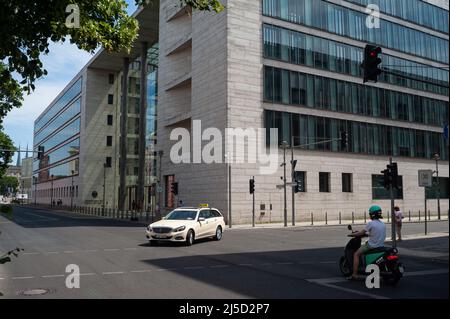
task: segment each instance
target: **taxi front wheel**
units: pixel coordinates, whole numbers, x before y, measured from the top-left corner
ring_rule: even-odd
[[[193,230],[189,230],[186,237],[186,245],[188,246],[192,246],[194,242],[195,238],[195,234],[194,234]]]

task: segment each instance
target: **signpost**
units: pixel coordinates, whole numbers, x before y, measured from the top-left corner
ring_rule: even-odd
[[[424,189],[425,212],[425,235],[427,235],[427,200],[426,193],[427,187],[432,187],[433,183],[433,171],[431,170],[419,170],[418,175],[418,177],[419,187],[423,187]]]

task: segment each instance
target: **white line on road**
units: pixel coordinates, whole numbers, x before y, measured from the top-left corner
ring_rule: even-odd
[[[134,271],[130,271],[130,273],[145,273],[152,272],[152,270],[132,270]],[[162,268],[161,270],[163,270]]]
[[[40,277],[44,278],[56,278],[65,277],[65,275],[45,275]]]
[[[12,277],[13,280],[21,280],[28,279],[32,279],[35,277],[33,276],[25,276],[27,277],[23,276],[25,277]]]
[[[64,251],[65,254],[70,254],[75,253],[75,251]]]
[[[90,253],[93,252],[98,252],[98,250],[85,250],[84,252]]]
[[[113,275],[120,274],[124,274],[124,273],[123,271],[120,271],[116,272],[103,272],[102,275]]]
[[[212,265],[214,266],[210,266],[210,268],[222,268],[229,267],[229,265]]]
[[[203,269],[206,267],[202,266],[191,266],[189,267],[183,267],[184,269],[189,270]]]
[[[107,252],[112,251],[118,251],[121,249],[104,249],[104,251],[109,251]]]
[[[23,253],[23,255],[36,255],[41,253],[38,252],[27,252]]]
[[[52,254],[59,254],[59,252],[48,252],[44,253],[49,255]]]
[[[291,265],[295,263],[292,262],[278,262],[277,265]]]
[[[94,273],[84,273],[80,274],[80,276],[92,276],[97,274]]]
[[[124,248],[124,250],[129,251],[133,250],[137,250],[137,248]]]

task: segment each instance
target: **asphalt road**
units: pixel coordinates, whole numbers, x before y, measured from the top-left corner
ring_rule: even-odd
[[[411,238],[398,244],[401,258],[406,267],[406,273],[399,286],[368,290],[363,282],[347,282],[339,273],[338,262],[348,238],[346,227],[300,227],[284,229],[227,229],[221,242],[204,240],[191,247],[176,245],[162,245],[150,248],[144,236],[144,228],[142,224],[75,215],[28,208],[16,208],[12,221],[0,215],[0,253],[18,247],[26,249],[11,262],[0,266],[0,290],[6,298],[190,298],[351,298],[449,298],[448,278],[448,222],[434,222],[429,224],[429,231],[435,235],[423,239],[423,224],[409,224],[404,227],[405,236]],[[81,273],[79,289],[67,289],[66,284],[66,267],[71,264],[78,265]],[[46,294],[29,296],[22,294],[31,290],[38,293],[37,288]]]

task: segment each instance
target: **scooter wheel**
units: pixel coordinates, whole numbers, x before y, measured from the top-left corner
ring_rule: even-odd
[[[350,276],[352,273],[351,265],[350,264],[348,260],[345,256],[342,256],[340,259],[339,264],[340,270],[342,274],[346,277]]]

